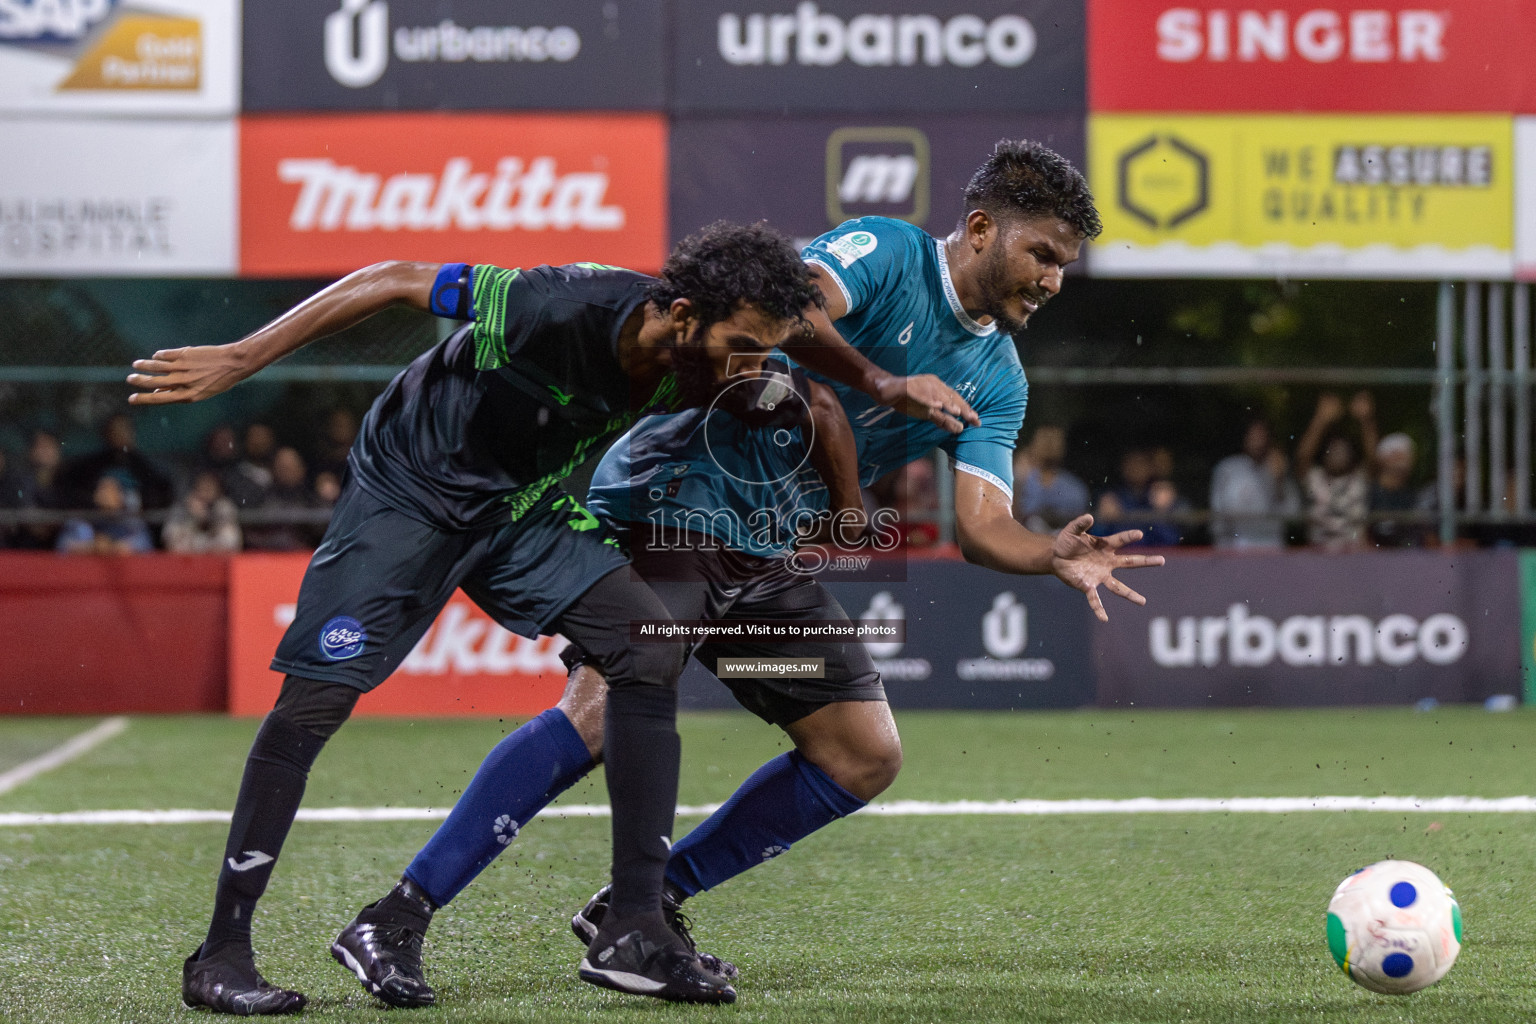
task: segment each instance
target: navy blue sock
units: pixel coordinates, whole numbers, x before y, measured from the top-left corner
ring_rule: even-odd
[[[692,896],[788,850],[793,844],[829,823],[866,806],[866,802],[852,795],[796,750],[770,760],[750,776],[719,810],[674,844],[666,872],[666,881],[687,896]]]
[[[442,825],[408,866],[404,875],[421,887],[439,908],[449,902],[502,851],[533,816],[596,766],[578,731],[558,708],[547,710],[501,740],[488,755]]]

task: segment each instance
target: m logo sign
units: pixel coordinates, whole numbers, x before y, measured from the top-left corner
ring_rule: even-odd
[[[895,127],[847,127],[833,131],[827,141],[826,166],[826,210],[831,225],[856,217],[873,215],[890,216],[921,225],[928,216],[930,200],[930,164],[928,139],[917,128]]]

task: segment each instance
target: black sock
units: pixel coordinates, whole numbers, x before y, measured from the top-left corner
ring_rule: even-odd
[[[605,769],[613,816],[612,919],[619,920],[660,911],[660,898],[674,820],[679,779],[680,739],[676,731],[677,690],[668,686],[632,685],[609,690],[605,721]]]
[[[214,913],[203,949],[204,958],[228,949],[251,946],[251,915],[265,888],[302,799],[309,770],[327,739],[295,724],[277,710],[265,718],[248,756],[234,812],[216,889]]]

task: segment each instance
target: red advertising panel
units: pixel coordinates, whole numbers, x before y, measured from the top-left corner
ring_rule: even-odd
[[[241,122],[241,273],[253,276],[335,275],[384,259],[495,263],[509,266],[594,261],[654,272],[664,260],[666,241],[666,127],[660,115],[502,115],[368,114],[338,117],[247,117]]]
[[[558,701],[566,676],[558,655],[565,643],[557,637],[529,640],[502,629],[458,591],[394,676],[361,699],[355,713],[388,716],[475,715],[532,716]],[[267,666],[292,617],[308,554],[246,555],[230,560],[229,599],[229,711],[237,715],[262,715],[272,708],[283,678]]]
[[[1231,111],[1504,112],[1513,109],[1528,61],[1514,26],[1531,0],[1375,0],[1368,4],[1330,3],[1325,0],[1266,0],[1263,4],[1210,0],[1089,0],[1090,107],[1097,111]]]

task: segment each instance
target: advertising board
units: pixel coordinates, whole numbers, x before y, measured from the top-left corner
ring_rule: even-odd
[[[1445,702],[1481,701],[1492,694],[1521,694],[1520,607],[1514,550],[1439,552],[1289,553],[1277,556],[1228,556],[1182,552],[1157,571],[1136,576],[1137,587],[1149,600],[1137,629],[1095,627],[1099,705],[1111,707],[1164,706],[1409,704],[1426,697]]]
[[[262,0],[244,4],[244,105],[251,111],[427,109],[661,109],[664,101],[664,6],[642,0],[609,0],[603,3],[568,3],[557,0],[523,0],[515,4],[479,0]]]
[[[311,117],[258,116],[241,119],[241,273],[256,276],[337,275],[383,259],[493,263],[508,266],[594,261],[655,272],[666,257],[666,127],[660,115],[506,115],[361,114]]]
[[[1083,0],[966,0],[942,4],[931,0],[677,0],[672,48],[674,109],[680,112],[999,112],[1082,111],[1086,102]]]
[[[1526,280],[1536,280],[1536,117],[1522,116],[1515,119],[1514,127],[1515,209],[1515,269],[1517,277]]]
[[[565,671],[558,654],[565,644],[560,638],[525,639],[501,628],[459,591],[389,681],[362,697],[356,713],[376,715],[534,715],[556,703],[565,685]],[[271,709],[284,678],[267,667],[292,618],[300,583],[310,556],[306,554],[245,555],[231,560],[229,584],[229,711],[237,715],[262,715]]]
[[[207,116],[230,115],[238,108],[237,0],[7,0],[0,4],[0,113],[60,114],[65,113]]]
[[[1089,119],[1090,179],[1104,220],[1105,232],[1090,251],[1090,267],[1096,274],[1140,277],[1293,275],[1374,278],[1510,277],[1513,261],[1513,135],[1510,117],[1493,115],[1249,116],[1102,114]]]
[[[41,119],[0,119],[0,275],[35,277],[78,276],[178,276],[229,275],[235,271],[235,128],[230,121]]]
[[[1089,54],[1092,110],[1099,111],[1208,111],[1509,112],[1522,84],[1529,58],[1513,28],[1534,9],[1520,0],[1396,0],[1343,4],[1305,0],[1265,0],[1264,4],[1212,0],[1089,0]]]
[[[1029,138],[1051,146],[1081,168],[1084,148],[1082,117],[1038,114],[1021,116],[982,115],[879,117],[729,118],[678,118],[673,122],[671,144],[671,221],[674,240],[717,217],[746,221],[765,219],[794,238],[807,240],[850,218],[875,214],[905,219],[937,235],[948,234],[961,214],[963,188],[1000,138]]]

